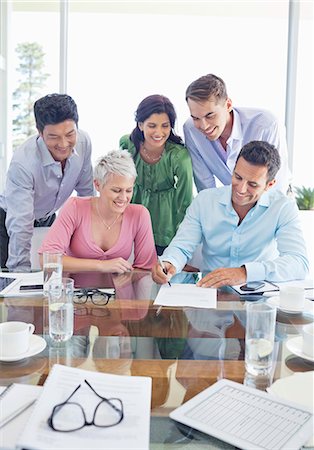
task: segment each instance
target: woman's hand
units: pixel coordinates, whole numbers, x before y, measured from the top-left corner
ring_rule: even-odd
[[[103,272],[122,273],[129,271],[132,271],[133,269],[132,265],[128,261],[121,257],[117,258],[115,258],[110,260],[100,261],[99,262],[99,270]]]

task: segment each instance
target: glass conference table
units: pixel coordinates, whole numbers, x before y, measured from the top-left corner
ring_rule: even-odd
[[[275,355],[275,362],[272,373],[268,378],[248,376],[245,372],[244,362],[245,330],[245,300],[229,288],[218,289],[217,309],[207,309],[172,307],[159,308],[152,303],[160,287],[154,283],[149,272],[136,271],[122,275],[87,273],[65,274],[74,278],[76,287],[115,288],[116,293],[106,306],[98,306],[89,302],[74,307],[74,334],[70,341],[62,345],[51,343],[48,333],[48,319],[47,298],[41,297],[0,298],[0,322],[16,320],[33,323],[36,327],[35,332],[47,341],[47,348],[37,355],[17,362],[0,362],[0,385],[6,385],[12,382],[42,385],[55,363],[96,371],[125,375],[148,376],[152,378],[151,427],[150,449],[182,448],[189,449],[221,448],[232,449],[230,445],[184,426],[170,419],[169,412],[221,378],[225,378],[263,389],[279,378],[286,377],[294,373],[314,370],[314,363],[292,354],[285,345],[289,338],[299,335],[303,325],[314,321],[313,314],[309,312],[294,315],[277,312]],[[178,276],[177,282],[195,282],[197,274],[186,274]]]

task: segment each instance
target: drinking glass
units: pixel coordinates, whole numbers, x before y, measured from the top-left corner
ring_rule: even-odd
[[[73,304],[74,280],[70,278],[62,278],[59,284],[56,280],[52,283],[49,283],[48,288],[49,321],[49,334],[52,339],[57,342],[63,342],[69,340],[73,334]]]
[[[48,286],[50,282],[56,282],[54,281],[60,282],[62,277],[62,253],[50,252],[43,252],[43,269],[44,287],[43,291],[46,296],[48,295]]]
[[[272,368],[274,344],[276,317],[276,306],[267,304],[263,302],[246,303],[246,326],[245,349],[245,365],[247,372],[255,376],[262,375],[266,375],[270,373]]]

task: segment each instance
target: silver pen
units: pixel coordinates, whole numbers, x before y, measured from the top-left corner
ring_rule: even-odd
[[[13,383],[10,383],[10,384],[6,386],[4,390],[0,393],[0,399],[13,387]]]
[[[11,421],[17,417],[30,407],[32,405],[36,402],[36,399],[32,399],[34,400],[29,401],[21,406],[10,414],[0,422],[0,428],[1,428]]]
[[[160,256],[158,256],[158,260],[162,269],[165,275],[166,274],[167,276],[167,272],[162,260],[161,260]],[[171,287],[171,284],[169,280],[167,281],[169,286]]]

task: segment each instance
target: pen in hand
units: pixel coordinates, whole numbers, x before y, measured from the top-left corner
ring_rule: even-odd
[[[167,275],[167,272],[162,260],[161,259],[158,255],[158,260],[163,271],[163,273]],[[171,287],[171,284],[169,280],[167,281],[169,286]]]

